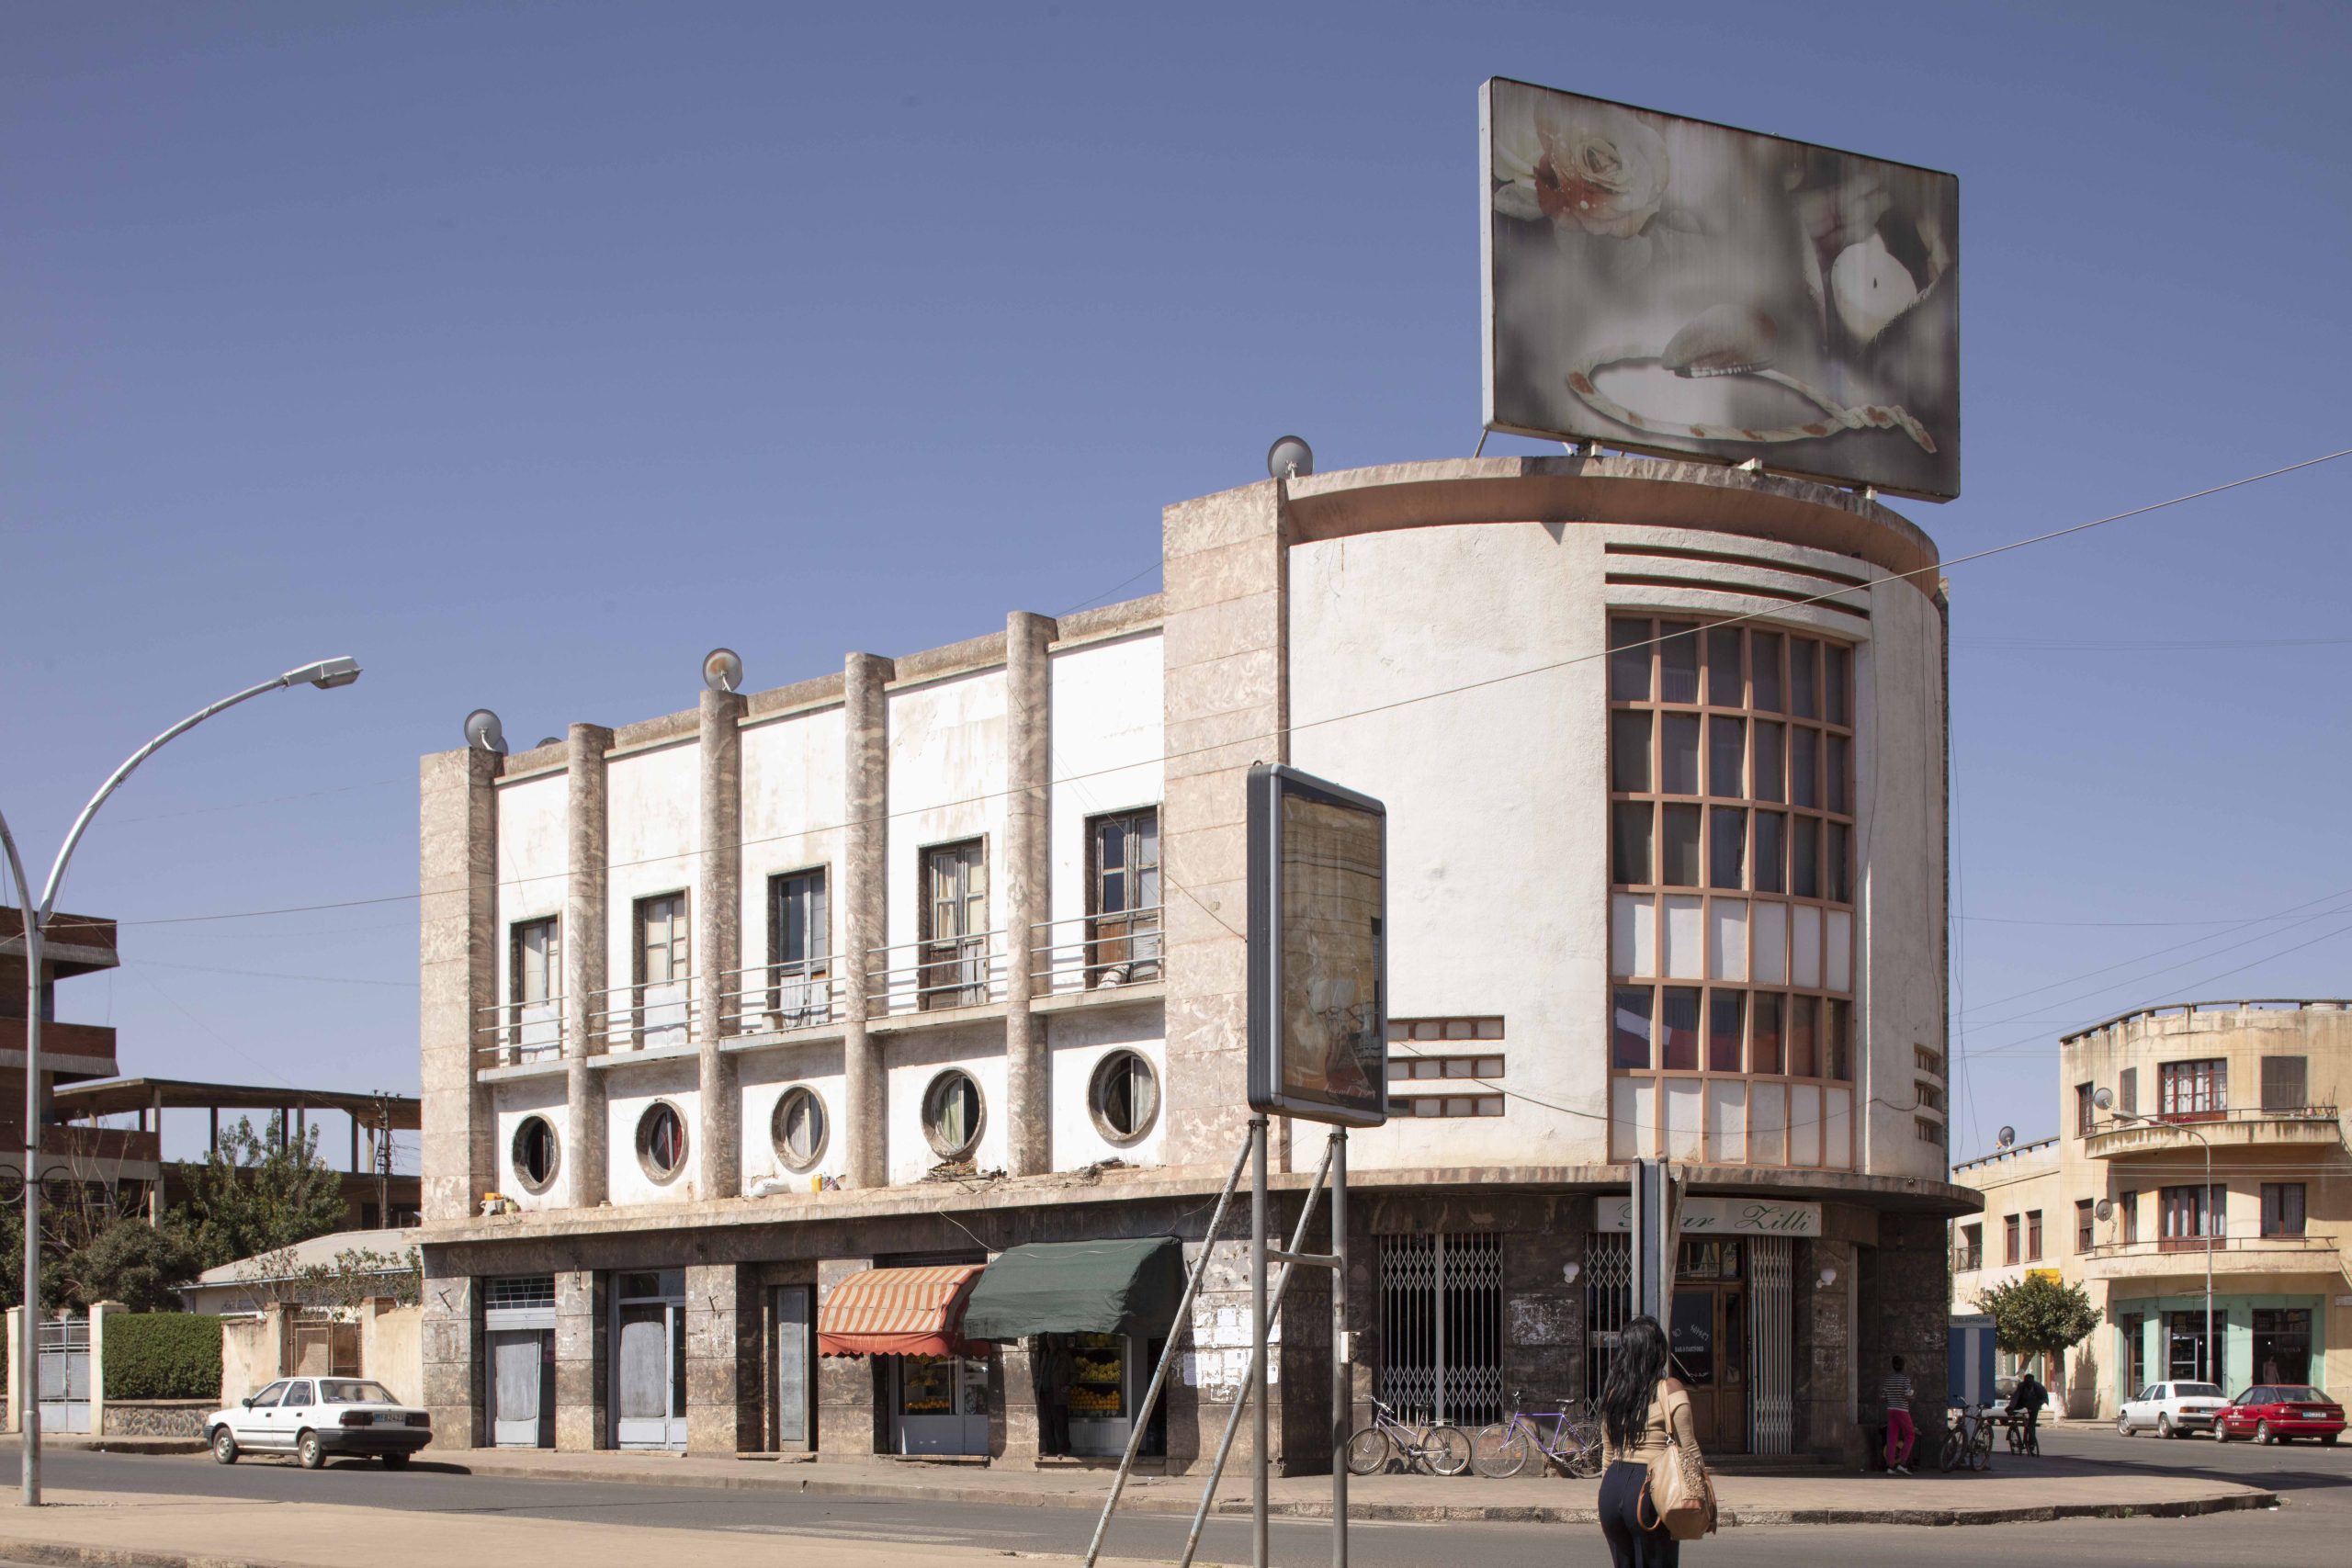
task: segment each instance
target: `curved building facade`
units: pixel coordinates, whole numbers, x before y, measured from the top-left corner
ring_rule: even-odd
[[[431,1403],[479,1442],[989,1452],[1005,1462],[1115,1449],[1136,1418],[1177,1469],[1208,1449],[1242,1378],[1246,1288],[1230,1233],[1188,1318],[950,1346],[965,1271],[1046,1242],[1172,1236],[1191,1260],[1245,1134],[1246,773],[1282,761],[1383,799],[1389,812],[1390,1122],[1351,1137],[1355,1389],[1460,1422],[1491,1420],[1510,1389],[1582,1396],[1627,1309],[1621,1199],[1634,1157],[1676,1161],[1690,1190],[1674,1333],[1713,1447],[1844,1453],[1857,1445],[1858,1393],[1892,1352],[1940,1377],[1948,1278],[1943,1222],[1975,1201],[1946,1181],[1944,615],[1932,543],[1899,515],[1845,491],[1710,468],[1626,459],[1498,459],[1396,466],[1257,484],[1168,509],[1160,595],[894,660],[854,653],[837,674],[616,728],[575,724],[563,742],[514,757],[449,751],[424,761],[425,1168]],[[1329,1308],[1303,1280],[1278,1353],[1283,1464],[1327,1464]],[[866,1314],[888,1268],[930,1273],[944,1354],[880,1354]],[[1277,1206],[1294,1214],[1322,1151],[1320,1127],[1276,1125]],[[1134,1408],[1167,1338],[1182,1359],[1162,1411]]]

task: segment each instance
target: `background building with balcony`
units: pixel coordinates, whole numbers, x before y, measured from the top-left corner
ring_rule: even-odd
[[[985,1454],[1009,1463],[1113,1452],[1143,1418],[1148,1452],[1181,1470],[1212,1447],[1244,1368],[1244,1249],[1229,1226],[1190,1319],[1173,1321],[1178,1261],[1198,1258],[1213,1200],[1244,1142],[1246,772],[1285,761],[1385,799],[1389,814],[1391,1122],[1351,1139],[1356,1395],[1473,1425],[1495,1418],[1509,1390],[1585,1397],[1628,1308],[1627,1236],[1611,1224],[1636,1156],[1677,1160],[1711,1229],[1685,1245],[1673,1328],[1711,1449],[1840,1453],[1858,1439],[1856,1388],[1894,1352],[1941,1378],[1949,1216],[1976,1201],[1944,1179],[1944,615],[1931,542],[1900,515],[1847,491],[1696,465],[1585,457],[1413,464],[1260,483],[1167,509],[1161,594],[892,659],[852,653],[839,671],[613,728],[585,722],[523,753],[450,750],[421,763],[426,1393],[443,1442]],[[1133,1311],[1117,1322],[1029,1334],[990,1302],[991,1280],[1072,1266],[1068,1242],[1114,1243]],[[1293,1289],[1274,1375],[1281,1463],[1328,1464],[1329,1314],[1311,1278]],[[1324,1150],[1321,1128],[1275,1125],[1277,1223],[1290,1224]],[[1175,1337],[1180,1373],[1158,1413],[1136,1409],[1154,1358]],[[966,1306],[1002,1337],[964,1338]]]
[[[2041,1217],[2050,1267],[2082,1285],[2105,1315],[2099,1330],[2070,1358],[2073,1410],[2110,1416],[2121,1398],[2154,1381],[2196,1378],[2220,1382],[2233,1394],[2253,1382],[2310,1382],[2341,1395],[2352,1382],[2352,1158],[2342,1106],[2352,1087],[2352,1001],[2226,1001],[2174,1005],[2126,1013],[2062,1040],[2059,1094],[2064,1131],[2035,1150],[2029,1179],[2004,1182],[1998,1156],[1958,1168],[1954,1178],[1985,1192],[1985,1216],[1954,1223],[1955,1260],[1969,1256],[1981,1225],[1985,1269],[1955,1277],[1955,1312],[1971,1311],[1976,1282],[1990,1282],[2009,1215]],[[2215,1353],[2207,1348],[2206,1290],[2210,1264]],[[2094,1098],[2103,1089],[2112,1103],[2102,1111]]]
[[[57,1017],[57,982],[118,966],[116,924],[108,919],[56,911],[45,934],[38,997],[41,1021],[40,1163],[34,1176],[59,1204],[94,1200],[136,1201],[158,1174],[159,1144],[152,1134],[136,1129],[66,1126],[54,1100],[61,1087],[112,1077],[117,1072],[116,1032],[111,1027],[60,1021]],[[28,982],[22,912],[14,906],[0,908],[0,1208],[14,1201],[24,1183]]]

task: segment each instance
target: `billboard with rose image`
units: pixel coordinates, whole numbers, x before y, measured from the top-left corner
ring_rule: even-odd
[[[1959,494],[1958,182],[1954,175],[1498,78],[1481,86],[1486,425],[1494,430],[1700,457],[1939,500]]]

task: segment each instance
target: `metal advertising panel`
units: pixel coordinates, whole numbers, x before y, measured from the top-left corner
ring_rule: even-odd
[[[1374,1126],[1386,1121],[1386,1048],[1385,906],[1385,816],[1382,803],[1286,767],[1259,766],[1248,781],[1250,1033],[1248,1068],[1249,1103],[1255,1111],[1349,1126]]]
[[[1950,175],[1498,78],[1481,85],[1486,426],[1492,430],[1707,457],[1939,500],[1960,493],[1959,181]]]

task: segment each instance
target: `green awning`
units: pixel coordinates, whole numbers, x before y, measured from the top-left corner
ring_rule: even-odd
[[[1159,1337],[1169,1332],[1183,1286],[1182,1247],[1173,1236],[1137,1239],[1033,1244],[1011,1248],[989,1263],[971,1293],[963,1319],[963,1335],[973,1340],[1008,1341],[1043,1333],[1102,1333]]]

